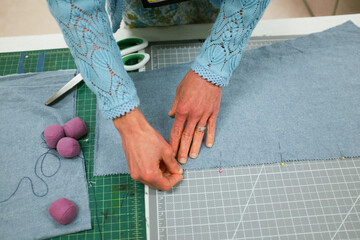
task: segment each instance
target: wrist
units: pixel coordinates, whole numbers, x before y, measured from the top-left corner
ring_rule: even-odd
[[[147,123],[146,119],[144,117],[141,112],[138,108],[136,108],[131,111],[120,117],[113,119],[113,123],[116,128],[119,132],[121,136],[123,136],[130,135],[134,133],[134,131],[141,130]]]
[[[195,73],[205,80],[217,86],[222,87],[226,86],[229,82],[229,76],[225,77],[217,73],[211,69],[206,67],[203,66],[205,65],[200,64],[198,60],[196,59],[192,65],[191,68]]]

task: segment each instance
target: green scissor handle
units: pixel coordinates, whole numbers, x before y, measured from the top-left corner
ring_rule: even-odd
[[[150,55],[146,53],[132,53],[134,54],[130,54],[123,57],[122,60],[124,64],[124,67],[126,71],[131,71],[139,69],[144,66],[149,61],[150,57]],[[132,64],[135,62],[137,64]]]
[[[142,49],[145,49],[148,45],[148,41],[146,40],[147,39],[134,37],[135,38],[126,38],[121,40],[117,42],[117,44],[121,50],[121,55],[123,56],[127,55],[131,53],[134,53]]]
[[[134,37],[135,38],[126,38],[119,41],[117,43],[121,51],[121,55],[123,59],[124,67],[126,71],[131,71],[139,69],[144,66],[149,61],[150,57],[150,55],[146,53],[136,53],[136,52],[145,48],[148,46],[148,41],[146,40],[147,39]]]

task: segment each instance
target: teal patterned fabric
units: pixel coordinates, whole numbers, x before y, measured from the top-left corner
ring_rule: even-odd
[[[134,84],[125,70],[123,64],[119,48],[111,32],[108,16],[105,10],[105,0],[48,0],[48,4],[51,12],[59,24],[64,36],[66,42],[70,49],[72,54],[86,84],[97,96],[103,113],[107,119],[119,117],[134,109],[139,105],[139,101]]]
[[[182,24],[201,23],[208,23],[215,22],[219,9],[215,8],[208,0],[197,0],[187,1],[179,3],[171,4],[159,7],[151,8],[143,8],[141,0],[133,0],[129,1],[125,1],[123,15],[123,19],[126,25],[131,28],[138,28],[152,26],[165,26]]]
[[[107,119],[111,119],[119,117],[139,106],[140,102],[134,84],[124,68],[119,49],[111,32],[118,29],[124,8],[124,19],[130,27],[171,25],[214,21],[217,11],[215,5],[220,3],[220,0],[193,0],[145,10],[139,0],[109,0],[107,5],[112,23],[111,27],[105,7],[105,0],[47,0],[51,12],[57,21],[64,35],[65,40],[87,85],[97,96],[101,110]],[[211,33],[204,44],[201,51],[192,68],[197,73],[205,79],[219,86],[225,86],[232,72],[239,62],[244,48],[255,26],[261,17],[270,0],[222,0],[221,9]]]
[[[270,1],[271,0],[245,0],[233,1],[229,0],[223,2],[217,19],[213,27],[210,35],[206,40],[192,67],[193,70],[199,75],[210,82],[221,87],[226,86],[232,73],[239,63],[243,52],[253,30],[263,14]]]

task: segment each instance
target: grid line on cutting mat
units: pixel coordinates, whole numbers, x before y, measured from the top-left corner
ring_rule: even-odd
[[[360,204],[359,200],[360,194],[360,160],[356,158],[347,159],[295,162],[288,162],[283,165],[277,164],[222,169],[222,173],[217,169],[185,172],[183,183],[168,192],[157,191],[158,211],[158,229],[159,239],[296,239],[342,239],[360,239]]]
[[[156,208],[155,219],[149,219],[156,222],[157,229],[150,229],[156,232],[158,239],[360,239],[360,158],[341,159],[335,160],[328,160],[285,162],[284,165],[278,164],[239,167],[222,169],[222,174],[218,169],[185,171],[183,182],[168,192],[150,190],[150,194],[155,194]],[[151,68],[156,69],[182,63],[193,61],[201,48],[201,43],[194,43],[168,44],[160,43],[150,46],[150,52],[152,56]],[[288,36],[281,39],[251,40],[247,46],[247,50],[289,39]]]

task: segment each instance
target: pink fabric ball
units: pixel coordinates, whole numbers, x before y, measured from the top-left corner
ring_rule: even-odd
[[[77,212],[77,208],[75,204],[71,201],[65,198],[61,198],[56,200],[50,205],[48,211],[50,215],[50,216],[60,224],[64,225],[68,224],[73,221],[75,217]]]
[[[63,127],[65,132],[65,134],[67,137],[71,137],[77,139],[78,139],[86,135],[87,131],[86,126],[84,122],[81,118],[77,117],[65,123]]]
[[[44,131],[44,135],[46,143],[50,148],[56,148],[58,141],[65,136],[64,131],[61,125],[57,124],[52,124],[54,125],[47,126]]]
[[[70,137],[63,137],[65,138],[61,138],[57,144],[57,147],[56,147],[59,154],[63,157],[68,158],[72,158],[77,156],[80,152],[80,146],[78,142],[74,139]]]

